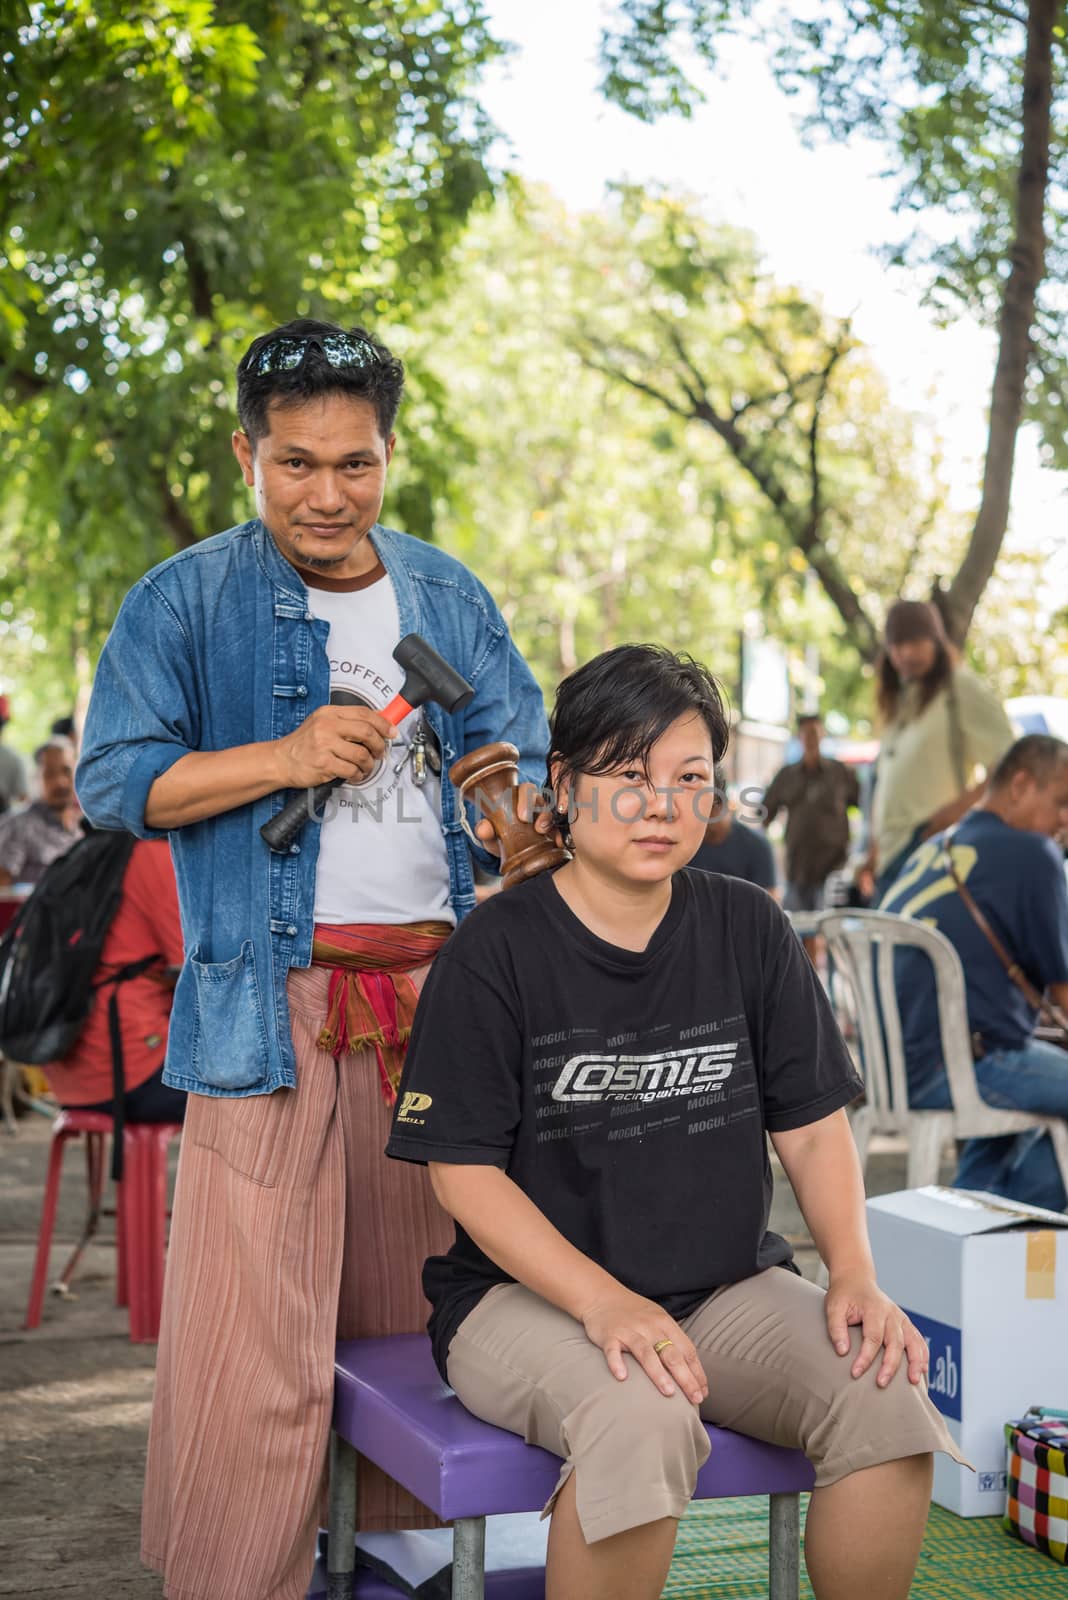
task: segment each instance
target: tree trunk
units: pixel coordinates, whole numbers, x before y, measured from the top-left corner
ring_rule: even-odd
[[[993,382],[981,501],[968,549],[948,590],[941,598],[949,633],[958,645],[963,643],[977,605],[997,561],[1008,523],[1016,440],[1021,421],[1027,375],[1031,357],[1031,334],[1037,289],[1044,275],[1045,249],[1044,217],[1048,179],[1051,112],[1053,28],[1062,0],[1029,0],[1022,96],[1022,141],[1016,188],[1014,234],[999,320],[999,349]]]
[[[162,519],[172,539],[176,552],[189,547],[198,542],[200,535],[179,499],[171,491],[165,469],[157,473],[157,483],[161,498],[161,511]]]

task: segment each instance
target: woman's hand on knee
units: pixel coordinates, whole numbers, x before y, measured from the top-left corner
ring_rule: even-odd
[[[851,1376],[858,1379],[870,1368],[881,1349],[883,1357],[876,1380],[879,1387],[886,1387],[897,1373],[903,1354],[907,1361],[909,1381],[916,1385],[927,1377],[929,1351],[925,1340],[906,1315],[878,1286],[873,1277],[866,1274],[850,1274],[831,1280],[827,1293],[825,1309],[829,1337],[837,1352],[844,1356],[850,1349],[849,1327],[860,1326],[862,1333],[861,1347],[851,1369]]]
[[[677,1386],[692,1404],[699,1405],[708,1395],[708,1386],[695,1346],[674,1320],[656,1303],[621,1287],[594,1303],[583,1313],[582,1322],[588,1338],[601,1349],[611,1372],[620,1381],[628,1376],[623,1356],[626,1351],[639,1363],[655,1386],[666,1396],[673,1395]]]

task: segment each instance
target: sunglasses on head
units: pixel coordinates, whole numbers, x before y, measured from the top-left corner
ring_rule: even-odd
[[[263,376],[275,373],[293,371],[299,367],[312,347],[317,349],[330,366],[339,369],[371,366],[379,363],[381,357],[371,344],[364,339],[339,333],[335,334],[300,336],[283,336],[269,342],[257,354],[252,369],[254,375]]]

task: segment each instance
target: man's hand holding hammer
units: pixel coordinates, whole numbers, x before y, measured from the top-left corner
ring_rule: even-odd
[[[316,709],[297,730],[275,743],[277,765],[275,788],[311,788],[336,778],[358,783],[372,773],[397,729],[379,713],[365,707],[330,704]]]
[[[307,789],[336,778],[359,780],[370,773],[396,731],[379,713],[360,707],[327,704],[315,710],[295,731],[277,740],[254,743],[214,752],[190,752],[151,785],[144,818],[152,829],[171,830],[250,803],[280,789]]]

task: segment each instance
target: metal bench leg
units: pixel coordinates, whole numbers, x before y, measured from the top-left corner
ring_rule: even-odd
[[[798,1600],[800,1577],[800,1499],[798,1493],[769,1495],[769,1600]]]
[[[453,1528],[452,1600],[484,1600],[485,1584],[485,1517],[456,1519]]]
[[[328,1549],[327,1561],[328,1577],[327,1600],[352,1600],[355,1566],[355,1540],[357,1451],[332,1429],[330,1437],[329,1476]]]
[[[77,1298],[71,1291],[71,1283],[82,1254],[97,1232],[102,1211],[102,1200],[105,1177],[104,1156],[104,1134],[89,1132],[85,1136],[89,1206],[85,1222],[78,1242],[58,1278],[51,1286],[52,1292],[67,1298]]]

